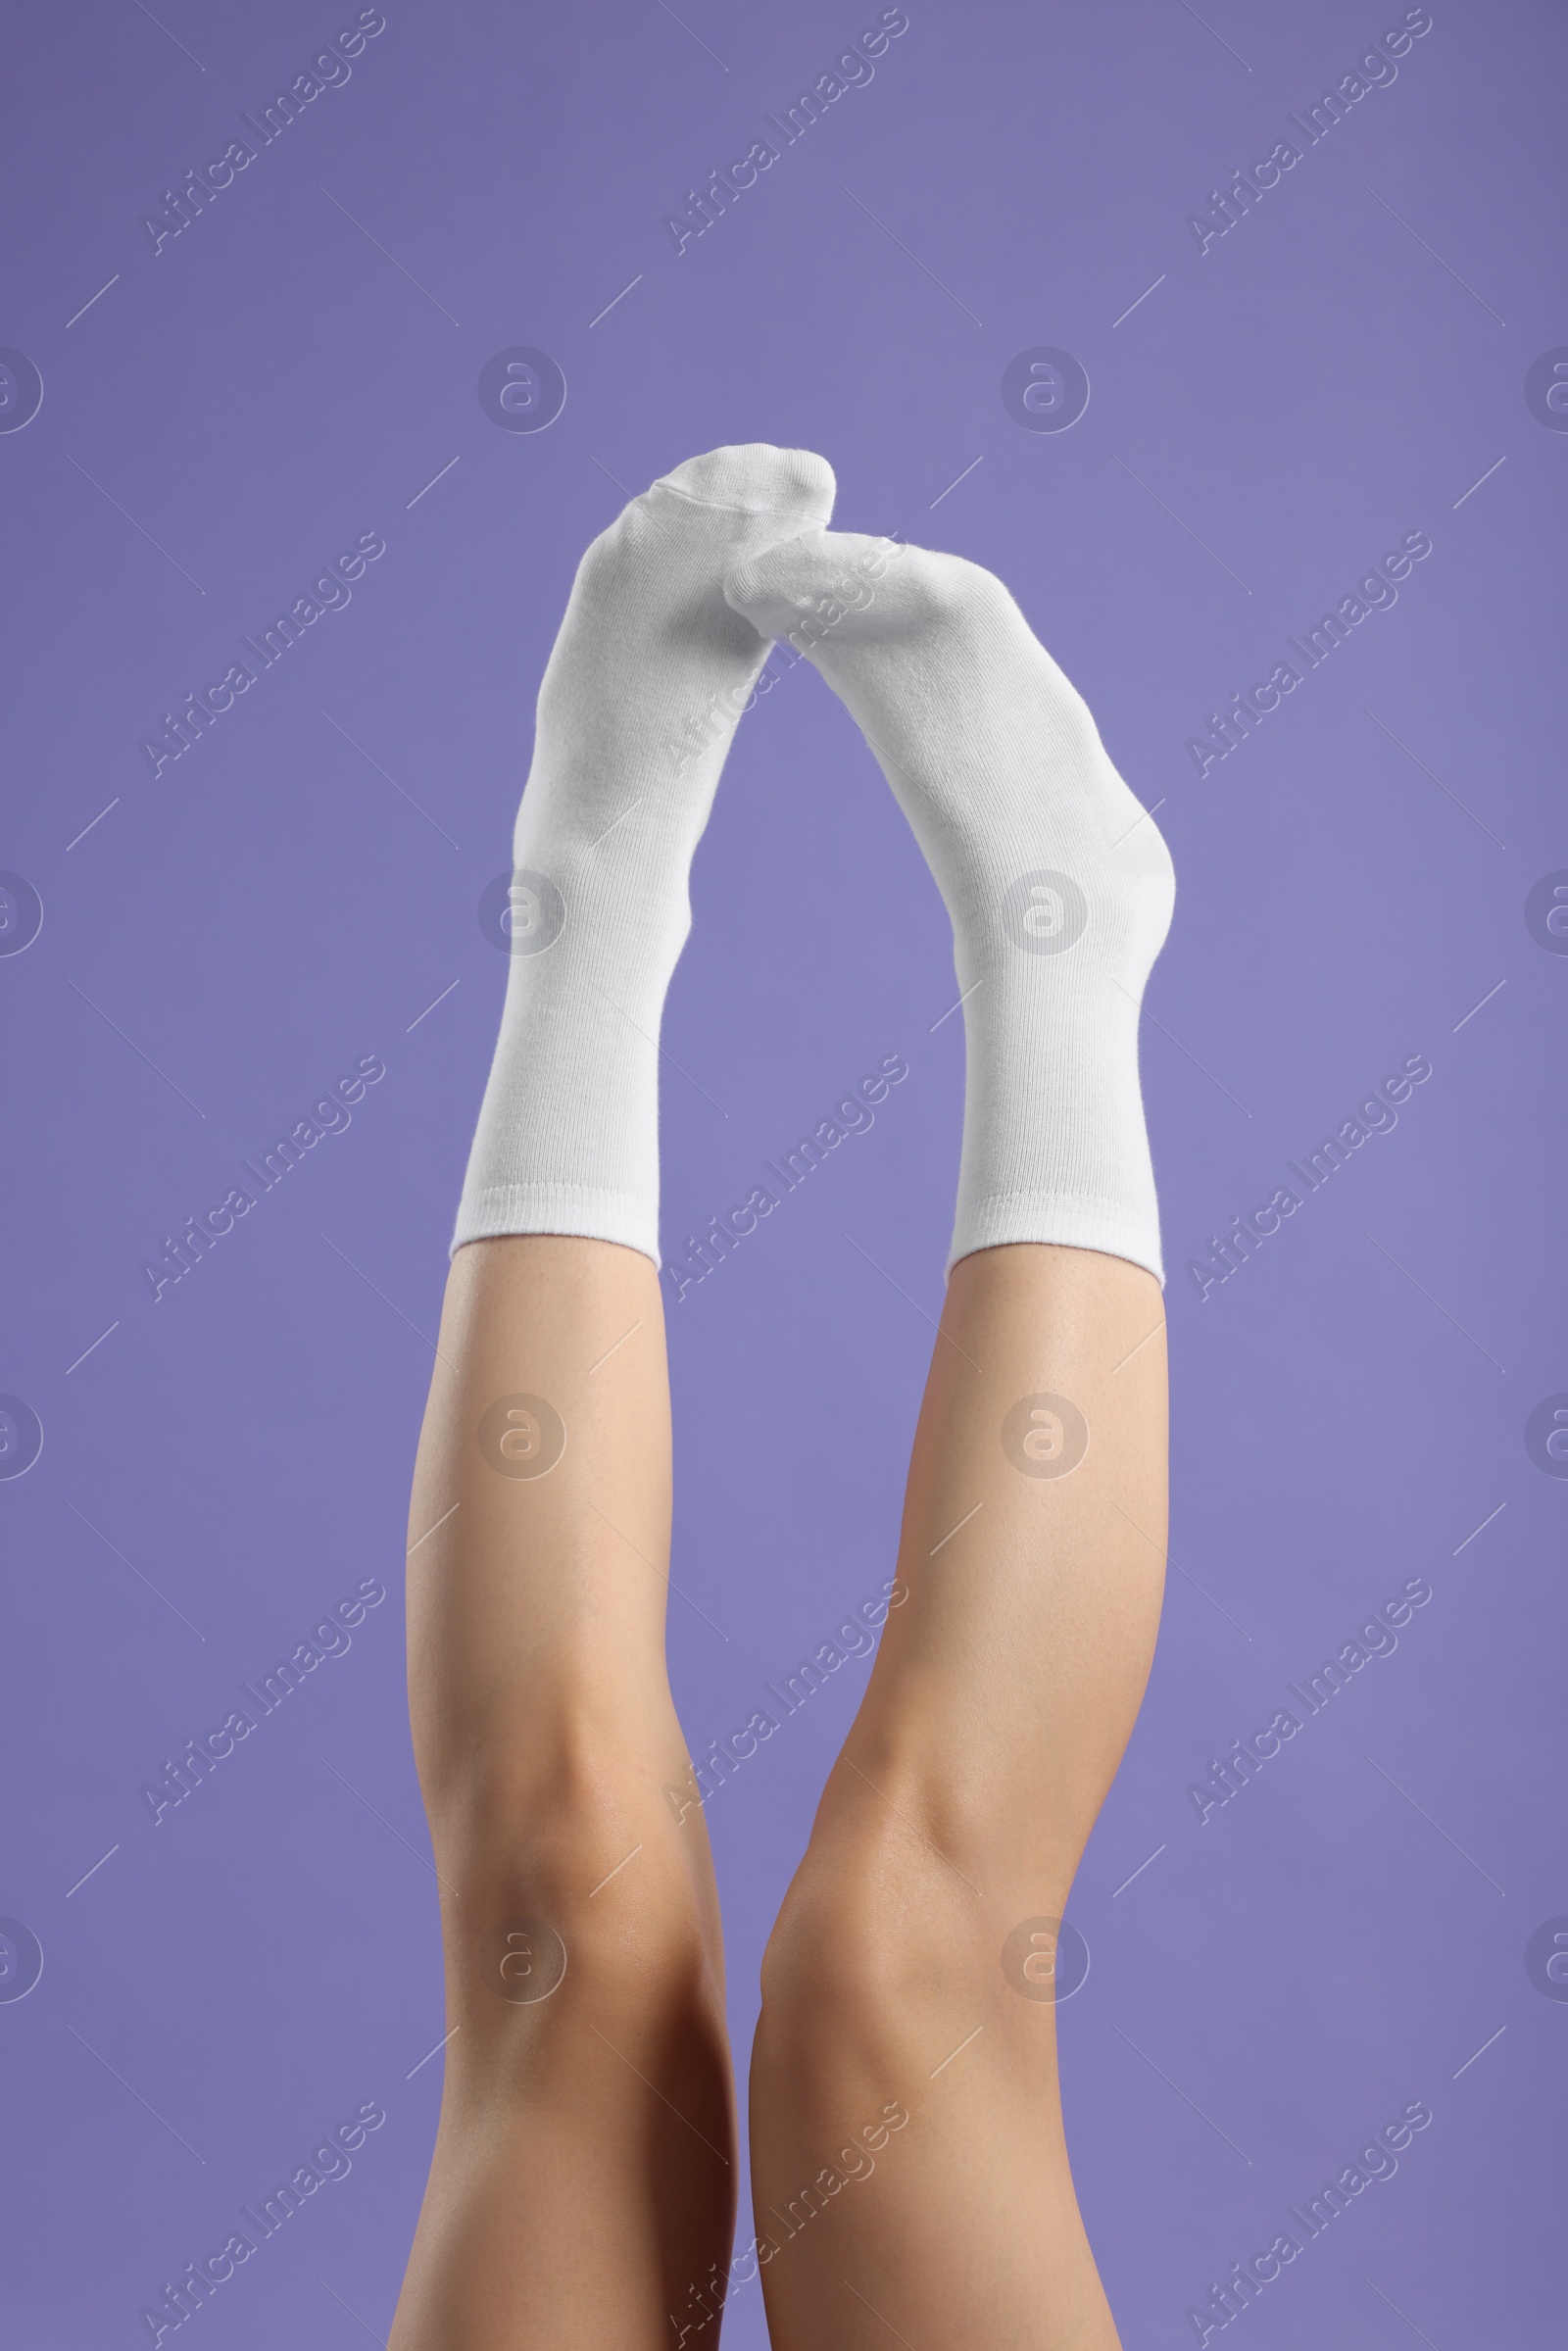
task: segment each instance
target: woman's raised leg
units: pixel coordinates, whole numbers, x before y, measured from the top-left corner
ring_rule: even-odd
[[[1158,1226],[1136,1057],[1140,997],[1170,918],[1173,874],[1162,841],[1107,758],[1089,712],[999,581],[967,562],[891,543],[819,533],[742,562],[725,592],[761,631],[799,643],[857,716],[921,844],[952,916],[968,1053],[964,1134],[950,1285],[913,1451],[899,1561],[901,1596],[767,1953],[752,2081],[758,2241],[776,2351],[864,2351],[965,2343],[1017,2351],[1112,2351],[1117,2336],[1077,2214],[1057,2102],[1054,1998],[1070,1958],[1058,1931],[1074,1869],[1129,1735],[1150,1667],[1163,1581],[1166,1422]]]
[[[1014,2351],[1112,2351],[1118,2340],[1078,2215],[1062,2132],[1056,2072],[1057,1932],[1080,1854],[1130,1734],[1152,1659],[1162,1589],[1165,1501],[1165,1335],[1157,1282],[1129,1262],[1078,1249],[1013,1244],[967,1255],[954,1270],[914,1445],[897,1574],[907,1597],[891,1611],[865,1699],[824,1795],[810,1842],[769,1945],[751,2083],[756,2224],[776,2351],[878,2351],[902,2338],[916,2350],[961,2341]]]
[[[436,2155],[392,2341],[395,2351],[516,2351],[569,2343],[577,2351],[641,2351],[668,2345],[691,2285],[726,2263],[733,2220],[735,2154],[717,1910],[700,1808],[679,1824],[662,1789],[686,1776],[686,1750],[664,1676],[664,1623],[670,1501],[669,1410],[659,1280],[646,1255],[600,1240],[537,1236],[484,1240],[459,1250],[451,1272],[410,1510],[410,1708],[441,1888],[450,2044]]]
[[[757,444],[692,459],[632,503],[584,557],[545,677],[498,941],[510,949],[506,1007],[463,1197],[410,1519],[410,1705],[441,1888],[451,2036],[438,2147],[392,2340],[396,2351],[647,2351],[698,2323],[729,2256],[734,2168],[717,1914],[700,1807],[671,1807],[662,1791],[688,1777],[662,1654],[670,1507],[669,1405],[658,1274],[658,1040],[665,991],[689,925],[688,876],[731,736],[767,648],[721,593],[734,560],[828,516],[834,482],[821,459]]]

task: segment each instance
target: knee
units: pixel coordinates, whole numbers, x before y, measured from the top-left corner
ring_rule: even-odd
[[[987,1810],[948,1783],[927,1803],[913,1781],[899,1788],[897,1804],[829,1797],[764,1954],[759,2050],[779,2079],[809,2087],[851,2068],[865,2086],[920,2087],[977,2027],[1003,2041],[1028,2072],[1054,2062],[1051,2030],[1056,1929],[1070,1872],[1050,1858],[1050,1837],[1029,1839],[1039,1858],[1020,1870],[1016,1837],[1001,1834]]]
[[[542,1770],[475,1764],[430,1807],[454,2005],[493,2030],[506,2031],[510,2021],[547,2026],[567,2015],[613,2032],[676,2013],[706,2011],[718,1995],[718,1956],[681,1826],[636,1760],[613,1742],[556,1753]]]
[[[957,2010],[972,2005],[986,1984],[987,1910],[963,1877],[913,1838],[880,1830],[852,1834],[817,1833],[790,1889],[763,1957],[760,2044],[764,2060],[805,2084],[849,2066],[877,2082],[904,2082]]]

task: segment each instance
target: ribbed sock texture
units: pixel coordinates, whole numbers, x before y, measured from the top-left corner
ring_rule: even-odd
[[[967,1047],[965,1117],[952,1263],[973,1250],[1009,1242],[1060,1243],[1127,1257],[1162,1279],[1156,1200],[1139,1082],[1137,1044],[1142,990],[1170,923],[1175,879],[1163,840],[1108,759],[1085,703],[1032,633],[1011,597],[994,576],[959,558],[816,529],[736,564],[725,593],[762,635],[788,640],[808,655],[858,721],[923,849],[952,919]]]
[[[533,759],[514,829],[507,993],[499,1036],[451,1246],[502,1234],[552,1233],[595,1237],[636,1248],[659,1263],[658,1040],[665,993],[690,925],[689,873],[735,726],[767,652],[765,639],[723,599],[722,580],[736,562],[829,516],[835,487],[830,467],[812,454],[748,444],[690,460],[634,501],[585,554],[540,688]]]

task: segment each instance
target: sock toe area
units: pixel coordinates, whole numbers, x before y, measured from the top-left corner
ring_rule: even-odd
[[[848,640],[904,630],[920,623],[990,615],[1011,609],[1011,601],[1001,581],[970,562],[886,538],[814,530],[751,556],[733,566],[724,585],[725,600],[762,634],[780,638],[829,605],[841,611]]]
[[[766,636],[782,636],[827,593],[832,582],[843,575],[862,550],[874,549],[879,542],[853,534],[828,533],[818,527],[761,551],[735,564],[724,581],[725,601]]]
[[[828,462],[810,451],[755,444],[726,446],[687,461],[657,481],[652,488],[700,504],[747,514],[780,514],[824,525],[831,514],[837,484]]]

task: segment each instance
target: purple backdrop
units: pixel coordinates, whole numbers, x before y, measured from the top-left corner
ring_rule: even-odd
[[[1175,1566],[1150,1698],[1072,1898],[1092,1968],[1061,2019],[1068,2121],[1085,2212],[1128,2347],[1194,2341],[1187,2313],[1410,2104],[1432,2117],[1232,2325],[1258,2351],[1558,2341],[1563,2287],[1546,2260],[1568,1994],[1568,1896],[1556,1812],[1568,1369],[1553,1192],[1568,845],[1543,681],[1560,643],[1568,320],[1544,259],[1559,208],[1565,24],[1544,0],[1276,11],[1246,0],[1070,10],[916,4],[870,63],[824,75],[882,12],[818,0],[782,12],[644,0],[530,23],[489,0],[356,11],[116,3],[13,23],[0,428],[14,550],[0,985],[12,1034],[0,1461],[8,1641],[0,1998],[12,2339],[42,2345],[145,2341],[138,2314],[362,2106],[386,2120],[189,2323],[213,2346],[348,2346],[387,2330],[434,2131],[442,2027],[434,1885],[406,1729],[399,1594],[406,1496],[453,1211],[505,978],[476,907],[506,859],[538,679],[581,548],[657,472],[725,440],[804,443],[835,464],[842,524],[950,546],[1001,571],[1087,699],[1176,857],[1179,911],[1148,999],[1144,1066],[1170,1268]],[[816,677],[785,666],[741,731],[695,877],[696,927],[668,1007],[665,1244],[702,1227],[885,1054],[909,1064],[875,1118],[670,1313],[679,1457],[671,1670],[697,1753],[886,1579],[955,1191],[963,1051],[941,904],[868,753]],[[761,1944],[866,1671],[850,1660],[710,1803],[743,2062]],[[357,1062],[381,1068],[342,1123],[157,1297],[141,1270]],[[177,1803],[165,1768],[365,1584],[388,1596]],[[259,633],[358,547],[353,588],[263,664]],[[730,2343],[764,2342],[755,2283],[731,2307]]]

